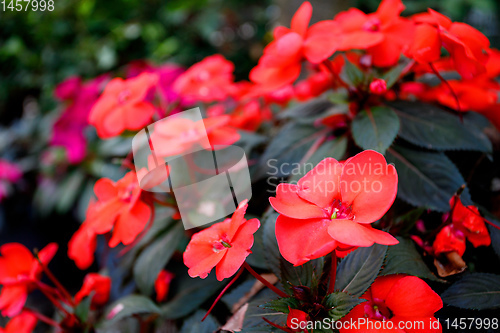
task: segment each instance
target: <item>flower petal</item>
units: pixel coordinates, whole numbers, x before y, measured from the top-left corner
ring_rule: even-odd
[[[371,223],[381,218],[392,205],[396,197],[397,191],[398,177],[395,169],[393,165],[388,165],[383,155],[373,150],[366,150],[347,160],[344,165],[341,177],[341,189],[342,203],[348,206],[352,206],[352,211],[355,216],[355,221],[361,223]]]
[[[278,184],[276,191],[276,197],[270,197],[269,199],[272,206],[279,213],[292,218],[299,219],[322,218],[328,217],[325,211],[319,207],[304,200],[298,196],[299,187],[297,185],[289,184]]]
[[[375,229],[368,225],[360,224],[350,220],[332,220],[327,231],[331,237],[339,242],[347,245],[363,247],[367,247],[371,246],[375,243],[386,245],[394,245],[399,243],[393,236],[388,233]]]
[[[327,254],[336,248],[337,243],[328,233],[328,227],[331,221],[324,219],[314,219],[300,220],[289,218],[283,215],[279,215],[276,222],[275,232],[280,252],[285,259],[296,266],[301,265],[310,260],[318,258]]]

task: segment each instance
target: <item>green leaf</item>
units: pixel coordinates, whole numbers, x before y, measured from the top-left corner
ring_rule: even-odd
[[[270,302],[276,298],[276,294],[267,288],[257,294],[248,304],[248,308],[245,314],[243,325],[244,331],[261,332],[275,332],[276,329],[266,324],[261,317],[265,317],[271,321],[281,326],[286,325],[287,315],[271,310],[260,307],[260,305]]]
[[[163,316],[168,319],[177,319],[187,315],[200,307],[203,303],[220,289],[224,285],[215,279],[215,272],[212,272],[207,278],[203,279],[198,278],[194,279],[189,277],[186,272],[185,278],[179,282],[178,291],[169,302],[162,306],[161,309]]]
[[[150,299],[140,295],[129,295],[114,302],[108,309],[107,313],[106,318],[110,319],[108,321],[117,321],[124,318],[131,316],[135,314],[146,314],[155,313],[159,314],[160,310]]]
[[[338,267],[336,276],[335,289],[360,297],[370,286],[378,275],[384,261],[388,246],[384,245],[375,244],[370,247],[359,248],[347,255],[346,258],[341,261]]]
[[[386,81],[387,90],[388,89],[390,89],[399,79],[400,78],[403,71],[408,65],[407,61],[404,62],[399,64],[393,67],[381,75],[380,74],[380,78]]]
[[[500,308],[500,276],[486,273],[473,273],[465,276],[450,287],[441,295],[442,298],[445,303],[457,307],[467,309],[475,309],[480,310],[496,308]]]
[[[295,119],[299,121],[304,118],[309,119],[316,119],[317,116],[323,114],[327,110],[334,106],[331,102],[326,99],[322,98],[318,98],[304,103],[300,103],[285,110],[279,113],[277,116],[278,119]]]
[[[335,292],[326,296],[324,300],[324,305],[329,309],[329,316],[332,320],[336,321],[342,318],[346,315],[357,305],[361,303],[366,301],[366,300],[355,297],[343,292]]]
[[[206,319],[202,323],[201,319],[202,320],[206,313],[205,311],[199,310],[187,319],[184,322],[180,331],[180,333],[209,333],[216,332],[219,328],[219,324],[215,318],[211,315],[208,315]]]
[[[182,225],[178,223],[171,228],[170,230],[144,250],[139,256],[136,261],[133,272],[136,283],[141,292],[146,295],[150,295],[153,289],[154,283],[159,273],[168,262],[175,251],[179,243],[183,236],[184,232]]]
[[[429,149],[442,150],[469,150],[485,152],[492,152],[492,146],[487,136],[478,127],[467,121],[462,122],[459,117],[433,105],[411,102],[398,102],[389,104],[394,107],[401,122],[399,136],[412,144]]]
[[[85,177],[83,173],[79,170],[75,170],[70,174],[66,177],[60,186],[57,195],[58,199],[57,201],[56,208],[59,213],[64,213],[68,211],[72,206],[74,204],[77,197],[81,192],[80,190],[83,184]]]
[[[273,211],[265,217],[263,225],[263,242],[265,251],[264,252],[267,263],[269,268],[276,276],[280,276],[281,273],[280,268],[281,257],[275,233],[275,228],[276,220],[279,214]]]
[[[423,152],[397,146],[393,145],[388,151],[386,157],[389,162],[395,165],[398,175],[398,196],[405,201],[417,207],[425,207],[440,212],[445,212],[449,210],[449,200],[454,194],[465,182],[457,167],[448,158],[444,153],[428,152]],[[464,192],[463,195],[468,197],[468,192]]]
[[[300,266],[294,266],[282,258],[280,264],[280,269],[281,273],[280,276],[280,280],[283,284],[286,291],[291,293],[290,288],[292,286],[302,286],[311,287],[313,283],[313,276],[314,268],[311,261],[307,262]]]
[[[354,64],[349,61],[347,57],[344,57],[345,61],[345,64],[343,69],[341,75],[344,81],[355,87],[357,87],[363,84],[365,77],[364,73]]]
[[[400,127],[399,119],[394,111],[388,107],[380,106],[378,107],[374,107],[368,110],[363,110],[357,114],[352,123],[352,127],[351,127],[354,140],[358,146],[364,149],[372,149],[384,154],[387,149],[392,143],[396,137]]]
[[[343,136],[324,142],[301,167],[296,168],[289,179],[289,182],[293,182],[297,181],[302,177],[320,162],[327,157],[331,157],[337,160],[341,160],[345,154],[347,149],[348,140],[346,136]]]
[[[424,262],[415,247],[412,241],[398,236],[399,243],[388,248],[385,266],[380,274],[385,275],[403,273],[432,280],[444,282],[434,275]]]
[[[301,124],[292,122],[285,125],[280,131],[272,140],[262,155],[255,175],[255,179],[259,179],[271,176],[275,177],[288,176],[302,161],[306,154],[316,141],[322,138],[327,134],[326,130],[318,130],[318,128],[311,125]]]
[[[297,309],[298,308],[300,304],[298,300],[293,297],[290,297],[286,298],[281,298],[274,300],[271,301],[264,304],[260,305],[261,308],[274,310],[275,311],[283,313],[289,313],[289,307],[293,309]]]
[[[95,292],[91,292],[89,296],[85,297],[77,306],[75,309],[75,314],[80,320],[80,321],[84,323],[87,322],[89,311],[90,313],[91,302]]]

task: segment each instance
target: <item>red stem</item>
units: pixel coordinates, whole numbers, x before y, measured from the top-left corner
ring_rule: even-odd
[[[57,328],[61,330],[63,330],[62,326],[57,322],[50,318],[49,318],[42,314],[32,309],[28,308],[24,308],[24,311],[28,312],[32,314],[39,320],[49,325]]]
[[[243,267],[249,271],[249,273],[253,275],[253,276],[267,287],[273,291],[278,295],[284,298],[289,297],[286,293],[280,290],[266,280],[256,272],[249,266],[247,262],[243,262]]]
[[[75,304],[71,295],[57,279],[52,273],[46,265],[42,262],[38,256],[38,253],[35,253],[35,256],[47,277],[53,282],[56,287],[69,302],[70,305],[74,307],[76,305]]]
[[[329,294],[333,293],[335,290],[336,273],[337,269],[337,257],[336,252],[334,249],[332,252],[331,261],[330,280],[329,282],[328,293]]]
[[[220,293],[211,306],[201,321],[203,322],[211,312],[217,303],[224,294],[239,277],[242,273],[243,272],[243,268],[241,268],[234,277],[224,288]]]
[[[38,280],[36,283],[41,292],[54,304],[54,306],[64,313],[68,316],[72,316],[72,314],[67,311],[52,294],[53,292],[51,287],[47,286]]]
[[[447,80],[443,78],[439,72],[434,66],[432,63],[429,63],[430,68],[431,68],[434,73],[440,80],[442,82],[448,87],[456,102],[457,106],[457,111],[461,112],[461,108],[460,103],[458,97],[451,86]],[[459,116],[462,117],[462,115]]]
[[[264,317],[261,318],[267,323],[272,326],[288,333],[292,333],[294,332],[290,329],[284,326],[281,326],[275,323],[271,322],[271,321]]]

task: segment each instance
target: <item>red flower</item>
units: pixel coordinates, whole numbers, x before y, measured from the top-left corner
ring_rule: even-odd
[[[287,327],[291,329],[294,332],[298,332],[307,331],[304,329],[300,329],[300,327],[307,327],[307,325],[308,315],[304,312],[300,310],[294,309],[293,309],[289,307],[289,312],[287,316]]]
[[[91,306],[94,308],[104,305],[108,302],[111,286],[111,280],[109,277],[105,276],[95,273],[88,273],[85,277],[82,287],[75,296],[75,303],[78,304],[86,297],[90,296],[91,292],[93,294],[91,302]]]
[[[136,77],[130,79],[124,80],[120,78],[115,78],[108,83],[103,93],[97,102],[93,106],[89,116],[89,123],[95,126],[99,137],[104,138],[108,138],[116,136],[126,130],[138,130],[147,125],[150,121],[155,111],[153,105],[145,100],[149,91],[156,85],[158,78],[157,74],[148,73],[144,73]]]
[[[253,69],[250,73],[250,79],[261,86],[260,88],[266,91],[274,90],[287,84],[291,83],[297,79],[300,73],[302,59],[304,58],[313,63],[319,63],[333,54],[337,49],[340,44],[340,36],[338,26],[333,20],[327,20],[319,22],[308,28],[312,13],[312,7],[310,3],[306,1],[300,7],[292,18],[290,29],[283,27],[277,27],[274,31],[275,40],[265,47],[263,56],[259,60],[258,66]]]
[[[204,102],[217,101],[226,99],[230,93],[234,90],[233,83],[233,77],[234,65],[219,54],[207,57],[200,62],[192,66],[177,78],[174,84],[174,90],[185,98],[193,99]]]
[[[76,265],[79,269],[84,270],[90,267],[94,260],[94,255],[97,245],[97,235],[92,228],[88,228],[88,223],[83,223],[79,229],[74,233],[68,244],[68,257],[73,260],[74,260]],[[94,215],[97,205],[94,201],[90,201],[86,216]]]
[[[347,11],[339,13],[334,20],[339,23],[343,37],[341,46],[338,48],[345,51],[355,49],[362,49],[367,51],[371,56],[373,65],[381,67],[391,66],[397,63],[401,54],[409,47],[414,31],[414,23],[399,16],[405,7],[400,0],[383,0],[380,4],[376,12],[371,14],[366,14],[357,9],[352,8]]]
[[[408,55],[420,63],[431,63],[440,59],[442,45],[448,51],[455,64],[456,69],[462,77],[469,79],[486,71],[485,64],[488,58],[489,40],[479,31],[464,23],[454,23],[447,17],[429,8],[428,13],[420,14],[413,16],[413,20],[418,24],[415,34],[415,38]]]
[[[201,120],[196,122],[186,118],[176,118],[168,119],[156,123],[151,138],[154,148],[155,153],[159,156],[163,157],[177,155],[189,151],[194,145],[200,145],[205,149],[212,149],[211,146],[224,145],[230,145],[239,140],[240,136],[236,129],[231,124],[231,117],[227,115],[222,115]]]
[[[377,278],[372,285],[361,298],[368,300],[360,304],[353,308],[350,313],[341,320],[346,324],[351,321],[356,323],[356,328],[339,329],[341,333],[356,332],[410,332],[414,333],[419,332],[425,333],[432,332],[442,332],[441,326],[437,321],[433,314],[443,307],[443,303],[440,297],[421,279],[413,276],[397,275],[390,275]],[[373,327],[383,327],[375,321],[384,321],[386,328],[391,326],[395,329],[388,329],[374,330]],[[423,322],[423,327],[419,328],[406,329],[409,322],[414,325],[418,322]],[[357,319],[366,318],[365,324],[361,324]],[[440,328],[436,328],[430,324],[432,323]]]
[[[27,311],[22,311],[21,313],[10,320],[4,328],[0,328],[0,333],[32,333],[36,326],[37,322],[37,318],[31,313]]]
[[[472,205],[468,206],[464,206],[458,197],[453,197],[450,201],[450,205],[453,209],[452,214],[452,220],[453,226],[462,231],[466,238],[472,243],[474,247],[483,246],[489,246],[491,243],[491,239],[484,221],[476,207]]]
[[[369,88],[371,93],[373,94],[380,95],[384,94],[387,90],[387,86],[385,80],[375,78],[370,84]]]
[[[69,256],[75,260],[78,266],[86,268],[92,261],[91,253],[95,249],[94,236],[100,234],[104,234],[112,230],[112,236],[109,242],[109,247],[114,247],[121,242],[125,245],[132,243],[139,234],[143,231],[151,216],[151,206],[143,200],[147,192],[143,192],[138,183],[136,173],[131,171],[116,183],[106,178],[99,179],[94,186],[94,191],[98,200],[95,204],[91,204],[87,213],[87,218],[80,228],[70,241],[69,250]]]
[[[175,275],[174,274],[170,272],[165,270],[161,270],[157,277],[157,278],[154,285],[156,293],[156,299],[158,303],[163,301],[166,300],[170,286],[170,284],[173,279]]]
[[[394,237],[387,233],[372,228],[370,224],[383,216],[391,206],[397,194],[397,173],[392,165],[387,164],[382,154],[368,149],[342,163],[332,158],[325,159],[298,181],[297,185],[289,184],[278,184],[276,198],[270,197],[270,203],[280,214],[276,222],[276,235],[280,251],[284,258],[295,265],[300,265],[310,260],[324,256],[339,246],[344,250],[350,246],[368,247],[375,243],[393,245],[399,243]]]
[[[3,287],[0,293],[0,308],[2,316],[13,317],[20,313],[25,303],[28,294],[33,286],[32,284],[40,279],[43,269],[38,261],[26,247],[18,243],[10,243],[0,246],[0,252],[0,283]],[[55,254],[58,247],[56,243],[51,243],[38,253],[38,257],[43,264],[47,265]]]
[[[238,207],[232,217],[194,234],[183,255],[185,265],[189,268],[188,273],[191,277],[197,277],[206,278],[214,266],[216,269],[216,276],[219,281],[234,275],[241,266],[249,254],[254,241],[254,234],[260,226],[259,219],[254,219],[246,220],[244,217],[248,204],[246,199]]]
[[[465,253],[466,245],[464,233],[452,225],[448,225],[441,229],[435,239],[433,245],[433,252],[436,257],[443,253],[456,252],[460,257]]]

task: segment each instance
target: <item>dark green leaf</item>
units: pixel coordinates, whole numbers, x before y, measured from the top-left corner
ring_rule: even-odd
[[[205,311],[199,310],[191,316],[185,320],[179,333],[212,333],[218,330],[219,324],[215,318],[211,315],[208,315],[206,319],[202,323],[201,319],[202,320],[206,313]]]
[[[346,293],[340,292],[335,292],[326,296],[324,300],[324,305],[329,309],[329,316],[332,320],[336,321],[342,318],[346,315],[357,305],[367,300],[357,298],[350,295]]]
[[[473,273],[465,276],[450,287],[441,295],[442,298],[445,303],[460,308],[481,310],[500,307],[500,276],[486,273]]]
[[[338,267],[336,276],[335,289],[360,297],[370,286],[378,275],[384,261],[388,246],[376,244],[370,247],[359,248],[347,255],[346,258],[341,261]]]
[[[466,123],[461,121],[459,117],[440,108],[428,104],[409,102],[390,103],[395,109],[401,121],[401,127],[399,133],[400,137],[414,144],[428,149],[443,150],[471,150],[485,152],[492,152],[492,146],[487,136],[475,126],[470,126]]]
[[[399,119],[394,111],[388,107],[380,106],[378,107],[374,107],[368,110],[363,110],[357,114],[352,123],[352,127],[351,127],[354,140],[358,146],[364,149],[372,149],[384,154],[386,150],[392,143],[396,137],[400,127]]]
[[[251,289],[255,284],[256,283],[255,279],[251,278],[251,279],[245,281],[236,287],[225,293],[221,300],[224,304],[226,304],[228,308],[232,309],[234,305],[240,301]]]
[[[259,306],[265,309],[270,309],[278,312],[287,313],[289,312],[289,307],[293,309],[297,309],[298,308],[300,304],[298,300],[293,297],[290,297],[286,298],[281,298],[274,300],[271,301],[261,305]]]
[[[287,176],[296,168],[298,163],[303,162],[304,157],[316,141],[326,135],[326,131],[322,131],[311,125],[292,123],[287,123],[272,140],[260,159],[260,162],[255,175],[259,179],[268,176],[278,177]]]
[[[286,325],[287,315],[278,313],[272,310],[262,308],[260,305],[270,302],[276,298],[276,294],[269,289],[266,288],[257,294],[255,298],[248,303],[248,308],[245,314],[243,325],[244,331],[261,332],[274,332],[277,330],[266,323],[261,319],[264,317],[279,325]]]
[[[159,273],[168,262],[175,251],[179,242],[182,238],[184,232],[182,224],[178,223],[170,229],[170,230],[149,246],[139,255],[134,266],[134,278],[141,292],[146,295],[150,295],[153,289],[154,283]]]
[[[393,67],[381,75],[380,78],[386,81],[387,90],[388,89],[390,89],[399,79],[401,75],[403,70],[408,66],[408,62],[403,62]]]
[[[344,81],[348,83],[352,86],[357,87],[363,84],[365,75],[364,74],[357,66],[349,61],[347,57],[343,57],[345,58],[345,64],[341,74],[341,76],[344,80]]]
[[[343,159],[343,155],[344,156],[347,149],[347,145],[348,141],[346,136],[343,136],[327,141],[321,145],[303,165],[295,169],[292,175],[289,179],[290,182],[298,181],[302,177],[308,172],[314,168],[317,164],[327,157],[331,157],[339,160]]]
[[[398,196],[405,201],[417,207],[424,207],[441,212],[445,212],[449,210],[449,200],[454,194],[465,182],[457,167],[443,153],[427,152],[423,152],[401,147],[394,145],[387,153],[387,160],[395,165],[398,175]],[[467,191],[462,194],[468,196]]]
[[[276,276],[280,276],[281,272],[280,269],[280,265],[281,257],[275,234],[275,226],[276,220],[279,214],[273,211],[268,214],[264,220],[263,231],[263,242],[265,251],[264,252],[267,262],[269,268]]]
[[[295,119],[299,120],[305,118],[314,118],[319,115],[323,113],[334,105],[331,102],[325,99],[321,98],[317,98],[307,102],[298,104],[278,114],[277,119]]]
[[[415,246],[412,241],[398,236],[399,243],[388,248],[385,266],[380,274],[385,275],[403,273],[432,280],[441,281],[434,275],[423,261]]]
[[[216,280],[214,271],[207,278],[203,279],[195,278],[197,279],[190,278],[187,274],[178,287],[179,292],[173,296],[172,300],[161,307],[161,310],[164,317],[168,319],[177,319],[186,315],[199,308],[203,303],[220,289],[224,284]]]
[[[81,301],[80,302],[75,309],[75,314],[80,320],[80,321],[84,323],[87,322],[89,311],[90,313],[91,302],[95,292],[91,292],[89,296],[86,297]]]
[[[135,314],[141,314],[160,313],[160,310],[150,299],[140,295],[129,295],[114,302],[109,308],[107,312],[106,318],[110,318],[112,322],[113,321],[117,321]]]
[[[83,173],[79,170],[76,170],[67,176],[60,186],[57,195],[58,198],[56,208],[59,213],[65,213],[73,206],[83,184],[85,177]]]

